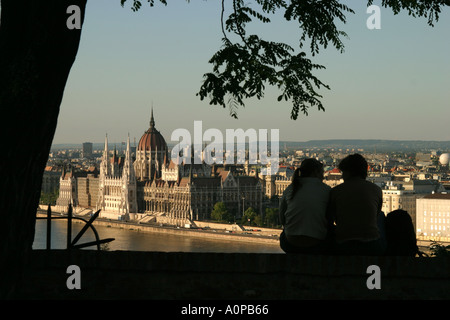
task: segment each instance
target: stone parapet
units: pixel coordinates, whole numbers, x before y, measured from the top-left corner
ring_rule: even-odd
[[[20,295],[24,299],[186,299],[192,300],[213,299],[260,299],[267,300],[320,299],[450,299],[450,258],[371,257],[355,256],[323,256],[245,253],[181,253],[77,250],[69,253],[63,250],[35,250],[32,256],[32,262],[26,275],[24,288]],[[81,289],[68,290],[66,283],[69,276],[66,269],[71,265],[77,265],[80,269],[80,277]],[[367,282],[372,275],[369,266],[379,266],[379,279],[380,289],[370,289]]]

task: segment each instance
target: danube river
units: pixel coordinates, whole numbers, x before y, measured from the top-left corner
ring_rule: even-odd
[[[242,253],[284,253],[277,244],[256,243],[231,240],[229,241],[216,239],[212,240],[202,238],[160,233],[142,232],[117,228],[102,226],[95,226],[100,239],[115,238],[115,240],[107,244],[109,250],[149,251],[172,252],[220,252],[229,253],[233,252]],[[52,238],[51,249],[66,249],[67,222],[63,221],[52,221]],[[35,238],[33,249],[46,249],[46,220],[37,220]],[[88,229],[81,239],[78,242],[78,244],[94,241],[95,237],[92,230]],[[84,224],[74,223],[72,227],[72,237],[73,239]],[[96,250],[96,245],[85,249],[91,249]]]

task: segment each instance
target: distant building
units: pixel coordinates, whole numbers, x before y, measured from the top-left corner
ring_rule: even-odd
[[[82,207],[89,208],[96,208],[97,206],[98,197],[99,183],[99,179],[98,174],[94,174],[90,173],[85,177],[77,177],[77,187],[78,205]]]
[[[264,176],[262,181],[264,189],[265,196],[268,198],[277,197],[281,197],[285,189],[291,184],[294,171],[294,168],[281,167],[278,173],[274,175],[270,175]],[[343,182],[342,175],[339,169],[335,168],[325,173],[323,182],[331,187],[333,187]]]
[[[148,221],[178,225],[183,225],[192,221],[209,219],[214,206],[218,202],[223,202],[233,217],[240,218],[247,208],[252,207],[258,214],[262,214],[263,185],[257,174],[247,176],[243,165],[226,164],[222,165],[207,165],[203,160],[200,164],[194,163],[180,163],[170,160],[168,156],[168,148],[164,138],[156,128],[152,110],[150,127],[142,136],[136,150],[136,159],[132,158],[130,142],[128,137],[126,156],[119,156],[115,149],[111,157],[106,136],[105,145],[98,175],[92,172],[82,176],[64,172],[60,179],[60,197],[56,203],[66,211],[69,203],[75,206],[88,207],[100,210],[100,216],[111,219],[130,220],[146,219]]]
[[[116,156],[118,155],[115,149],[112,158],[109,157],[108,144],[107,136],[105,139],[105,147],[103,156],[100,167],[100,172],[98,184],[98,199],[96,204],[97,210],[101,209],[100,216],[105,218],[125,220],[133,219],[133,215],[138,212],[137,201],[137,193],[136,178],[134,170],[133,163],[131,156],[130,141],[128,136],[125,158]]]
[[[79,206],[87,208],[95,208],[96,206],[98,189],[98,169],[95,167],[90,167],[85,171],[77,171],[74,167],[68,168],[64,167],[59,175],[59,194],[56,203],[56,212],[67,212],[69,203],[75,208]]]
[[[217,176],[203,176],[205,175],[194,176],[191,171],[188,176],[178,176],[176,181],[157,179],[146,181],[138,182],[139,197],[139,203],[140,211],[154,216],[155,221],[172,224],[183,224],[195,220],[204,220],[209,219],[214,206],[218,202],[223,202],[230,213],[236,218],[240,218],[244,210],[251,207],[259,214],[262,212],[262,188],[258,178],[246,176],[234,176],[231,171],[223,171]]]
[[[450,241],[450,194],[446,193],[435,193],[433,194],[427,195],[422,198],[416,200],[417,212],[417,235],[419,239],[425,239],[439,241]]]
[[[77,186],[76,179],[75,175],[73,171],[69,171],[65,168],[63,168],[60,178],[59,187],[59,194],[58,198],[56,202],[56,208],[57,212],[67,212],[69,204],[73,206],[77,206],[78,204]]]
[[[342,183],[343,183],[342,174],[342,172],[337,168],[332,168],[334,169],[330,170],[324,174],[324,183],[333,188],[334,187]]]
[[[274,187],[275,194],[276,196],[281,197],[286,188],[291,184],[292,180],[292,176],[276,175],[275,178],[274,183],[275,189]]]
[[[238,169],[235,164],[211,166],[205,163],[202,158],[200,163],[194,163],[194,155],[191,150],[191,163],[178,163],[178,159],[168,160],[168,150],[165,140],[156,128],[152,111],[150,123],[150,129],[146,131],[140,140],[136,153],[137,157],[134,163],[137,183],[139,215],[145,214],[150,216],[157,222],[182,225],[197,220],[209,219],[214,206],[218,202],[224,202],[228,211],[237,218],[241,217],[243,210],[251,207],[258,213],[262,213],[262,185],[257,176],[252,177],[243,175],[243,171]]]
[[[155,178],[161,178],[162,172],[162,168],[168,160],[168,147],[164,138],[156,128],[152,109],[150,124],[150,128],[141,136],[136,152],[136,158],[133,165],[136,177],[139,181],[151,180]]]
[[[405,190],[401,184],[394,184],[392,181],[382,187],[383,199],[382,210],[384,213],[386,215],[391,212],[398,209],[404,210],[408,212],[412,219],[414,227],[416,224],[416,200],[424,196],[423,194],[418,194],[411,190]]]
[[[82,157],[87,159],[92,158],[93,152],[93,144],[90,142],[86,142],[82,144]]]
[[[398,182],[405,188],[403,189],[413,191],[416,193],[421,194],[429,194],[434,192],[438,193],[446,191],[442,184],[438,181],[433,179],[422,180],[414,179],[410,179],[412,180],[402,182]]]
[[[423,153],[419,152],[417,153],[416,154],[416,159],[415,157],[416,162],[427,163],[431,163],[431,153]]]
[[[285,189],[288,187],[292,180],[293,175],[295,171],[295,167],[293,166],[280,165],[276,174],[266,175],[263,177],[262,184],[264,188],[265,196],[269,199],[273,197],[281,197]]]
[[[293,177],[288,177],[284,175],[279,175],[278,173],[274,175],[268,175],[264,176],[263,180],[264,192],[266,197],[270,199],[270,198],[275,197],[281,197],[284,191],[291,182],[292,178]]]
[[[59,189],[59,186],[61,174],[61,169],[56,167],[51,166],[47,166],[44,171],[42,182],[41,192],[44,193],[52,193]]]

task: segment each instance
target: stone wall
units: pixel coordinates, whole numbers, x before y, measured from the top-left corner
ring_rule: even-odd
[[[18,297],[26,299],[178,299],[198,300],[209,299],[254,300],[329,299],[450,299],[450,258],[374,257],[340,256],[318,256],[275,254],[219,253],[178,253],[77,250],[69,252],[62,250],[35,250],[33,254],[32,260],[25,278],[25,286]],[[68,289],[66,282],[72,274],[66,270],[71,265],[77,265],[80,269],[80,278],[81,289]],[[375,275],[368,271],[368,266],[379,266],[379,279],[380,289],[369,289],[367,283]]]

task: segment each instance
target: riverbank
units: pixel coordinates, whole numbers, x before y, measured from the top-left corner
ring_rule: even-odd
[[[190,228],[186,228],[164,225],[160,225],[148,223],[140,223],[128,222],[97,218],[92,225],[97,226],[101,226],[111,228],[123,229],[136,232],[142,232],[166,234],[203,238],[210,240],[216,240],[237,241],[270,245],[279,246],[279,235],[282,230],[272,229],[267,229],[252,227],[248,227],[241,228],[236,225],[223,224],[202,222],[198,224],[202,227]],[[36,217],[46,217],[47,215],[44,210],[38,210]],[[79,217],[88,221],[90,217],[74,215],[74,217]],[[72,222],[77,223],[84,224],[84,222],[73,218]],[[53,213],[52,216],[61,218],[61,214]]]
[[[272,229],[244,226],[233,224],[224,224],[202,221],[195,221],[197,228],[186,228],[159,224],[151,223],[142,223],[126,222],[122,221],[97,218],[92,225],[110,228],[114,228],[136,232],[159,234],[167,234],[188,237],[204,238],[208,240],[235,241],[257,244],[262,244],[270,246],[279,246],[279,239],[280,229]],[[430,240],[417,239],[417,243],[421,251],[429,255],[431,254],[430,246],[434,243]],[[46,211],[41,209],[37,213],[37,217],[46,217]],[[90,217],[85,215],[76,215],[75,213],[74,217],[79,217],[88,221]],[[84,224],[84,222],[74,218],[73,223]],[[59,213],[53,213],[53,216],[58,217],[64,216]],[[446,246],[450,243],[437,241]]]

